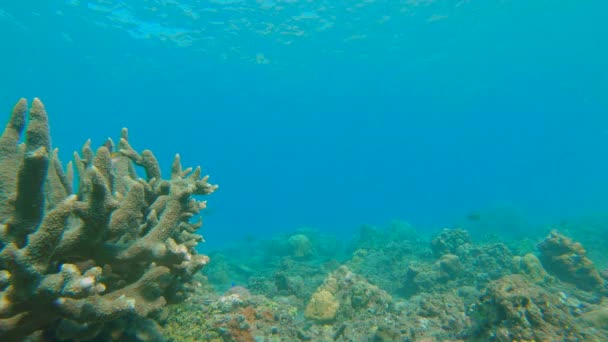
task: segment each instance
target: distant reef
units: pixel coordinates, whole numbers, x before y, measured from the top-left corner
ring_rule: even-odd
[[[157,325],[165,319],[163,308],[169,303],[182,301],[196,286],[193,276],[210,261],[208,257],[197,253],[195,247],[203,238],[196,233],[202,222],[190,220],[205,207],[205,202],[196,200],[194,195],[209,195],[218,187],[208,183],[208,176],[201,177],[201,167],[182,169],[179,154],[174,158],[169,179],[162,179],[159,163],[151,151],[138,152],[131,147],[127,130],[123,129],[117,146],[110,138],[95,151],[88,140],[65,169],[59,160],[57,150],[52,150],[47,114],[41,100],[34,99],[29,110],[26,99],[21,99],[14,108],[0,140],[0,341],[45,340],[162,340]],[[146,176],[140,179],[138,171]]]
[[[174,342],[207,341],[324,341],[339,342],[362,341],[386,342],[401,341],[448,342],[577,341],[608,341],[608,269],[600,273],[581,243],[547,226],[529,234],[543,233],[534,241],[522,240],[498,241],[494,235],[477,241],[463,228],[445,229],[435,233],[419,232],[406,222],[394,221],[386,227],[362,226],[350,241],[345,235],[335,236],[307,227],[266,240],[243,239],[219,251],[209,252],[214,261],[202,271],[208,278],[187,300],[169,307],[170,313],[163,333]]]

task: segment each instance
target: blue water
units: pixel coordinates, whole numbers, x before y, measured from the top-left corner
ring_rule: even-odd
[[[399,217],[424,230],[450,226],[469,212],[498,207],[521,213],[526,221],[544,224],[587,213],[606,212],[608,203],[608,26],[605,19],[608,3],[604,1],[434,0],[376,1],[204,1],[182,0],[118,1],[108,0],[4,1],[0,1],[0,105],[7,113],[19,97],[41,97],[50,115],[54,146],[59,146],[64,163],[87,138],[100,145],[108,136],[117,137],[122,126],[128,127],[134,147],[152,149],[167,171],[174,153],[179,152],[185,165],[200,165],[221,188],[208,198],[210,207],[203,232],[210,246],[248,235],[263,236],[307,226],[338,233],[354,231],[361,223],[382,224]]]

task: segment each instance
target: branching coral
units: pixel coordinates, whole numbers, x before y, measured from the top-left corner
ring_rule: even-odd
[[[47,115],[42,103],[35,98],[29,111],[29,121],[26,126],[28,111],[26,99],[22,99],[16,105],[0,141],[0,339],[4,341],[21,340],[33,334],[52,334],[61,339],[84,339],[125,334],[126,320],[140,326],[169,302],[182,299],[187,293],[192,276],[208,262],[208,257],[196,253],[195,246],[203,239],[196,232],[203,222],[190,222],[206,204],[193,196],[210,194],[218,187],[208,183],[208,176],[201,177],[201,168],[182,170],[179,155],[174,158],[170,180],[162,180],[159,164],[151,151],[136,152],[129,143],[127,130],[123,129],[117,148],[110,139],[94,152],[89,141],[83,146],[81,154],[74,153],[76,178],[69,163],[65,170],[58,158],[57,150],[52,150]],[[137,177],[137,168],[144,169],[145,179]],[[24,142],[20,143],[25,128]]]

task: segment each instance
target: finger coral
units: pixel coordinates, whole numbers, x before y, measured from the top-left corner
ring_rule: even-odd
[[[186,296],[194,274],[208,262],[208,257],[197,253],[194,247],[203,239],[196,232],[203,222],[191,220],[205,207],[205,202],[196,200],[195,196],[211,194],[218,186],[208,183],[208,176],[201,177],[201,167],[182,169],[179,154],[174,158],[169,179],[162,179],[160,165],[150,150],[138,153],[129,143],[127,130],[123,129],[117,147],[110,139],[94,151],[90,141],[85,143],[80,154],[74,153],[74,163],[64,168],[58,158],[57,150],[52,150],[47,114],[41,100],[35,99],[29,109],[25,99],[21,99],[16,105],[0,140],[0,341],[19,341],[31,336],[44,336],[61,339],[85,340],[95,338],[106,340],[117,339],[128,334],[128,327],[157,326],[152,319],[168,303],[182,299]],[[146,176],[142,179],[138,175],[139,169]]]

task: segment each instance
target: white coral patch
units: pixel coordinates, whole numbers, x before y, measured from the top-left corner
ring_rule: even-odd
[[[62,264],[60,270],[61,272],[65,272],[67,274],[71,276],[80,275],[80,271],[78,267],[76,265],[70,264]]]
[[[89,277],[85,277],[81,278],[79,284],[82,288],[86,289],[91,287],[95,282],[95,278],[92,276],[87,276]]]
[[[10,281],[11,277],[11,273],[7,270],[0,270],[0,284],[3,283],[7,283]]]
[[[4,293],[0,296],[0,312],[4,312],[5,311],[10,307],[11,303],[10,301]]]
[[[155,258],[159,258],[163,257],[166,253],[167,248],[166,248],[164,244],[160,243],[155,243],[152,249],[152,252]]]
[[[95,289],[97,293],[102,293],[106,290],[106,286],[102,283],[98,283],[100,284],[97,284]]]

